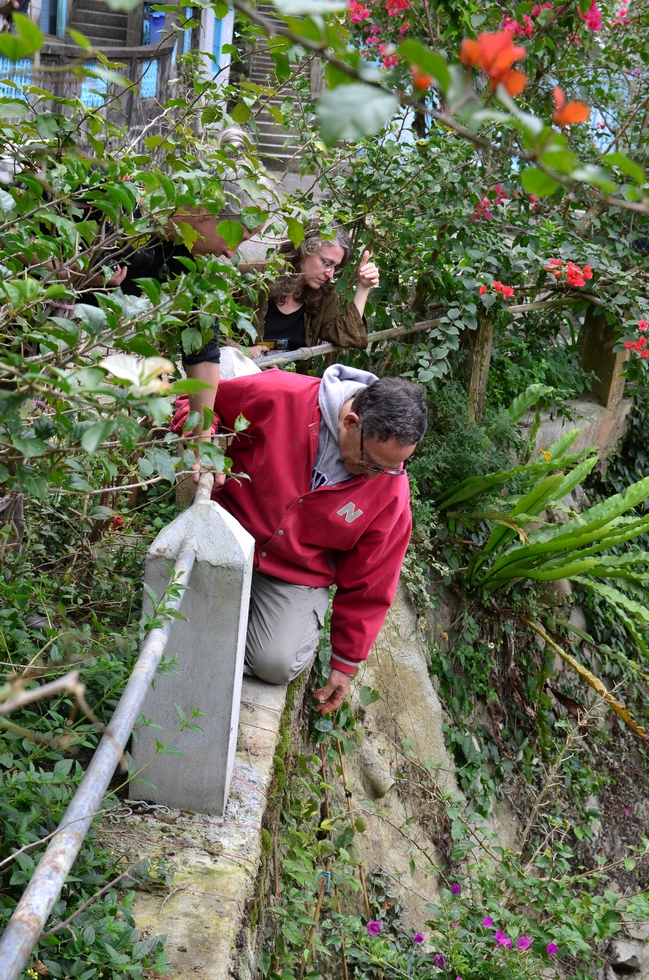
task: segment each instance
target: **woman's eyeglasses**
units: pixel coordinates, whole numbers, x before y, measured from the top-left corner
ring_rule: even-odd
[[[323,258],[320,252],[317,252],[318,257],[323,267],[324,271],[329,272],[338,270],[338,264],[330,260]]]
[[[360,458],[358,464],[361,468],[371,472],[375,472],[386,475],[391,475],[395,476],[406,475],[405,469],[401,466],[397,468],[393,467],[381,467],[372,457],[365,453],[363,441],[363,429],[359,424],[360,432]],[[365,456],[371,461],[370,464],[363,462]]]

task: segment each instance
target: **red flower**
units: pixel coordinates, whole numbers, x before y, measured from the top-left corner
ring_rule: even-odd
[[[588,280],[592,279],[593,275],[592,267],[588,266],[590,265],[585,265],[583,269],[583,275],[586,280]]]
[[[117,528],[121,528],[123,526],[124,522],[124,518],[120,516],[118,516],[113,518],[112,522],[111,522],[113,527]]]
[[[641,351],[640,356],[643,360],[649,357],[649,349],[645,349]]]
[[[564,94],[561,88],[557,86],[553,91],[553,95],[556,107],[552,117],[554,122],[563,127],[583,123],[588,119],[589,113],[589,108],[582,102],[574,101],[566,103]]]
[[[493,286],[496,292],[500,292],[503,290],[503,286],[502,282],[498,281],[493,281]]]
[[[486,294],[488,290],[486,285],[481,285],[479,288],[479,294],[482,295]]]
[[[501,290],[503,298],[506,299],[513,297],[515,292],[514,288],[510,286],[503,285]]]
[[[479,66],[489,77],[489,86],[493,92],[500,83],[504,85],[509,95],[513,97],[520,94],[524,90],[527,79],[525,74],[512,68],[514,62],[526,56],[526,49],[513,45],[512,30],[506,30],[491,34],[481,33],[477,41],[467,39],[463,40],[460,52],[460,61],[466,67]]]
[[[638,323],[638,329],[643,332],[646,331],[649,326],[649,322],[645,319],[641,319]]]
[[[386,4],[385,6],[389,17],[393,17],[397,16],[402,12],[408,9],[409,4],[408,0],[386,0]]]
[[[624,343],[624,347],[628,350],[635,349],[635,343],[631,341],[625,341]]]

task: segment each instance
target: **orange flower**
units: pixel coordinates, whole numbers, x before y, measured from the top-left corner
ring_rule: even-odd
[[[415,64],[412,67],[412,75],[414,87],[422,91],[428,90],[432,84],[433,80],[432,76],[426,74],[419,68]]]
[[[556,107],[552,117],[554,122],[563,127],[583,123],[588,119],[589,113],[589,109],[584,103],[577,101],[565,103],[565,95],[560,87],[555,87],[553,91],[553,95]]]
[[[513,36],[511,31],[502,31],[494,34],[481,33],[477,41],[467,39],[463,40],[459,57],[462,64],[466,67],[478,66],[484,70],[489,79],[489,85],[492,91],[502,83],[511,96],[519,95],[524,89],[527,79],[524,73],[512,68],[514,62],[526,56],[525,48],[513,44]]]

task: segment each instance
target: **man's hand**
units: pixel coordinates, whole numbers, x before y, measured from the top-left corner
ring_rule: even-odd
[[[326,687],[315,691],[316,709],[324,715],[336,710],[343,703],[349,692],[351,680],[351,676],[332,668]]]

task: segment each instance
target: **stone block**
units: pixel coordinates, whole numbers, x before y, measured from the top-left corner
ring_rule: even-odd
[[[607,408],[612,408],[622,400],[624,393],[624,385],[623,366],[628,357],[628,351],[614,352],[617,341],[616,325],[608,323],[605,313],[594,306],[589,306],[585,317],[579,354],[580,366],[586,371],[593,371],[596,376],[592,388],[592,396]]]
[[[150,547],[146,560],[145,581],[157,596],[162,595],[169,580],[169,570],[185,540],[193,541],[197,556],[181,608],[184,619],[174,621],[165,653],[166,659],[178,654],[178,671],[158,676],[143,705],[142,714],[160,728],[143,725],[136,728],[132,753],[136,770],[146,767],[141,775],[153,788],[133,780],[130,787],[130,796],[205,813],[222,815],[227,800],[235,753],[247,624],[254,541],[238,522],[213,500],[198,500],[161,531]],[[183,755],[156,754],[156,740],[165,743],[179,726],[178,705],[188,720],[196,707],[204,716],[195,720],[205,734],[184,730],[174,737],[172,747],[182,750]]]

